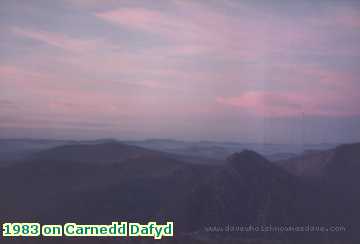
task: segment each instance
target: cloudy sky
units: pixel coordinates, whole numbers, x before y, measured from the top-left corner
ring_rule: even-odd
[[[228,140],[254,142],[292,143],[350,142],[360,140],[360,5],[358,1],[284,1],[180,0],[135,1],[131,0],[61,0],[57,1],[39,0],[0,0],[0,138],[17,138],[21,137],[86,139],[111,137],[120,139],[169,138],[192,140]]]

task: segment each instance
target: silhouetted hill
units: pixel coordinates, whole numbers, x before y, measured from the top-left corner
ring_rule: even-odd
[[[360,172],[360,143],[349,144],[341,145],[332,150],[322,151],[308,152],[301,156],[284,161],[277,162],[278,165],[282,166],[289,172],[295,175],[301,176],[305,180],[310,180],[312,186],[320,189],[324,192],[326,192],[327,200],[323,200],[325,206],[329,205],[329,201],[333,206],[334,212],[338,213],[338,223],[341,223],[355,230],[360,228],[360,189],[359,191],[360,180],[359,176]],[[329,215],[333,215],[331,212]]]
[[[206,226],[224,226],[228,225],[239,226],[258,226],[271,225],[275,226],[316,224],[320,225],[325,224],[336,223],[338,216],[335,214],[331,214],[333,209],[331,202],[324,204],[329,198],[328,194],[316,187],[312,187],[273,164],[260,155],[252,151],[247,150],[231,155],[228,159],[226,166],[215,171],[202,183],[195,188],[189,199],[186,213],[188,217],[189,222],[186,226],[190,226],[194,229]],[[261,235],[276,236],[276,233],[226,233],[226,235],[236,235],[241,236],[248,235],[252,236]],[[287,235],[283,233],[281,235]]]
[[[301,155],[297,156],[284,160],[274,161],[274,163],[283,168],[293,175],[310,178],[319,177],[323,176],[325,169],[326,165],[331,161],[334,155],[335,150],[331,149],[326,151],[307,151]]]
[[[329,161],[324,170],[324,175],[322,180],[327,187],[329,189],[337,196],[336,201],[339,207],[344,210],[343,218],[343,222],[347,222],[355,229],[360,228],[360,208],[359,210],[360,202],[360,162],[360,143],[355,144],[350,144],[338,146],[334,151],[334,154],[330,162]]]
[[[117,142],[109,142],[97,144],[78,144],[66,145],[53,148],[36,153],[30,159],[37,160],[64,161],[87,162],[119,162],[130,159],[134,159],[143,157],[146,158],[160,156],[161,153],[154,151],[142,148],[136,146],[132,146]]]
[[[275,161],[274,163],[288,171],[291,174],[303,177],[310,177],[316,179],[322,179],[326,178],[326,181],[331,182],[349,182],[351,180],[358,180],[358,175],[360,171],[360,143],[356,143],[352,144],[344,144],[330,150],[320,151],[307,151],[302,155],[285,160]]]
[[[355,181],[360,183],[360,177],[359,179],[360,169],[360,142],[355,144],[347,144],[336,147],[330,161],[326,165],[324,169],[324,174],[327,179],[340,184],[351,184]]]
[[[238,171],[242,173],[260,174],[260,172],[263,172],[269,170],[275,166],[270,163],[270,162],[259,154],[253,151],[249,150],[243,150],[243,151],[239,153],[235,153],[229,156],[227,160],[229,164],[230,165]]]
[[[0,164],[8,164],[15,161],[20,161],[25,159],[34,153],[51,148],[62,145],[75,143],[75,141],[56,140],[34,139],[0,139]]]

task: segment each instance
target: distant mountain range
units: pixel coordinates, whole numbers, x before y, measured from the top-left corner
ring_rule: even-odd
[[[98,143],[84,143],[72,142],[68,145],[62,145],[38,151],[15,163],[5,164],[0,169],[1,196],[5,196],[0,203],[0,218],[3,222],[38,221],[44,223],[82,222],[87,223],[109,223],[115,220],[121,220],[145,222],[152,220],[160,222],[171,220],[175,221],[178,235],[194,239],[211,238],[248,238],[253,237],[274,239],[290,238],[349,239],[360,239],[360,192],[359,188],[360,158],[360,144],[342,145],[330,150],[306,152],[302,155],[287,159],[272,162],[252,150],[245,150],[231,154],[219,164],[211,164],[184,162],[184,156],[112,141],[103,141]],[[283,225],[342,225],[347,227],[347,232],[341,233],[208,233],[205,227],[226,225]]]
[[[166,154],[155,151],[121,143],[117,142],[104,142],[106,143],[92,144],[73,144],[60,146],[35,153],[29,157],[34,160],[45,160],[75,162],[88,162],[107,163],[111,162],[118,163],[128,160],[142,158],[148,160],[153,160],[157,157],[165,156]]]
[[[182,157],[182,160],[195,163],[222,163],[230,154],[247,149],[258,152],[271,161],[278,160],[288,159],[300,154],[305,150],[325,150],[333,148],[338,144],[307,144],[303,145],[283,144],[242,143],[236,142],[195,141],[185,141],[166,139],[155,139],[132,141],[121,141],[113,139],[107,139],[83,141],[65,140],[22,139],[0,139],[0,166],[6,161],[7,163],[11,162],[24,160],[35,153],[52,148],[65,145],[95,145],[104,143],[119,142],[126,144],[163,152],[173,154],[177,157]]]

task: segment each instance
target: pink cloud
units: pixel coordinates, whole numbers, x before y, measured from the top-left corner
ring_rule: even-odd
[[[342,22],[356,23],[357,19],[356,15],[347,21],[344,15],[339,15],[339,20],[333,20],[331,14],[324,16],[302,20],[287,21],[282,17],[248,8],[238,5],[245,15],[230,15],[209,5],[192,2],[175,1],[172,11],[163,12],[142,8],[121,8],[109,11],[98,12],[94,15],[104,21],[135,31],[142,31],[154,34],[169,41],[171,45],[166,52],[180,55],[209,54],[220,56],[235,60],[243,59],[251,61],[267,58],[274,55],[287,55],[306,54],[337,55],[350,54],[354,51],[354,47],[348,45],[339,47],[338,43],[333,42],[333,28],[326,26]],[[338,48],[332,48],[335,44]]]
[[[122,9],[107,11],[109,12],[98,13],[94,14],[99,18],[111,22],[115,24],[122,25],[126,27],[138,29],[147,31],[152,32],[154,31],[159,32],[166,32],[170,30],[175,27],[176,28],[180,27],[179,26],[178,22],[170,17],[172,16],[167,16],[162,13],[153,10],[149,10],[142,8],[122,8]]]
[[[67,51],[79,53],[80,52],[87,52],[96,50],[97,47],[102,44],[103,40],[88,40],[70,37],[66,35],[53,32],[42,31],[25,29],[16,27],[14,27],[11,29],[14,34],[34,40],[39,41],[48,45],[62,49]]]
[[[218,97],[216,100],[219,104],[236,107],[243,111],[245,111],[259,116],[272,117],[287,117],[298,116],[304,114],[308,116],[314,115],[315,116],[343,116],[360,115],[360,112],[355,104],[359,103],[360,99],[357,95],[350,98],[345,95],[334,92],[324,93],[307,93],[309,94],[294,92],[257,91],[249,91],[235,97]]]
[[[172,45],[165,51],[171,54],[178,55],[222,53],[227,53],[231,52],[243,56],[251,58],[265,50],[259,50],[259,46],[254,50],[254,41],[257,43],[263,39],[263,33],[253,26],[247,26],[250,22],[244,23],[243,19],[237,19],[220,14],[205,6],[201,9],[197,6],[190,4],[191,6],[179,4],[178,10],[171,13],[167,13],[141,8],[125,8],[104,12],[95,13],[99,19],[136,31],[143,31],[155,34],[167,39]],[[234,25],[238,30],[234,32]]]
[[[66,117],[74,120],[91,121],[96,121],[102,118],[105,120],[115,121],[130,117],[135,118],[152,117],[156,118],[172,111],[176,117],[188,113],[191,109],[184,111],[183,106],[177,99],[173,99],[165,93],[157,93],[158,90],[164,88],[162,83],[155,80],[143,80],[127,82],[102,80],[85,81],[79,80],[71,82],[64,82],[65,77],[59,77],[49,76],[45,73],[39,73],[13,66],[6,66],[4,65],[0,67],[0,87],[9,94],[16,93],[18,97],[15,97],[18,108],[14,110],[1,107],[0,112],[7,116],[46,118],[50,117],[54,121],[59,118]],[[134,88],[135,96],[131,91],[126,94],[119,94],[119,89],[123,89],[126,84],[139,86]],[[103,89],[84,89],[85,86],[101,87]],[[170,105],[163,102],[165,100],[172,104],[170,110]],[[154,92],[149,92],[148,88],[152,88]],[[146,90],[142,92],[143,88],[147,88]]]
[[[300,64],[282,64],[269,64],[266,70],[268,75],[266,78],[269,85],[276,85],[286,87],[290,86],[296,89],[305,90],[314,90],[318,91],[327,90],[332,90],[337,89],[339,93],[350,92],[355,89],[358,79],[358,74],[354,72],[347,72],[343,70],[338,70],[329,68],[325,68],[318,65],[312,65],[300,63]]]
[[[12,65],[0,65],[0,86],[3,86],[3,88],[16,87],[21,87],[32,86],[33,89],[37,89],[41,87],[45,87],[52,88],[51,81],[55,78],[49,74],[45,74],[41,72],[25,69]]]
[[[316,24],[324,28],[325,27],[340,29],[345,29],[353,31],[355,31],[360,28],[360,15],[359,10],[353,7],[345,6],[339,6],[335,8],[329,8],[326,16],[317,16],[312,18],[311,20]]]

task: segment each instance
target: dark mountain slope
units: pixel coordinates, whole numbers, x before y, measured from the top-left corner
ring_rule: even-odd
[[[333,216],[336,212],[339,224],[343,224],[353,231],[360,229],[360,212],[359,208],[360,204],[360,143],[348,144],[339,146],[334,149],[325,151],[318,151],[304,154],[303,156],[275,163],[283,167],[290,173],[301,176],[303,180],[308,181],[312,187],[316,187],[326,194],[327,198],[320,201],[326,206],[332,205],[333,211],[329,216]]]
[[[214,172],[207,180],[196,188],[189,198],[185,214],[187,214],[188,221],[187,226],[191,226],[194,229],[206,226],[218,226],[233,225],[237,226],[260,225],[290,225],[329,224],[337,222],[338,216],[333,213],[333,207],[330,201],[326,201],[331,198],[323,191],[320,188],[311,186],[303,182],[298,178],[291,175],[282,169],[271,163],[257,153],[250,151],[242,151],[244,152],[234,154],[229,157],[227,166]]]
[[[329,150],[325,151],[308,151],[301,155],[297,156],[284,160],[275,161],[274,163],[279,166],[283,168],[290,173],[294,175],[304,177],[311,178],[315,178],[323,176],[325,167],[333,158],[335,150]]]
[[[119,186],[119,195],[133,192],[131,188],[133,183],[146,182],[146,184],[154,179],[165,177],[180,168],[184,167],[182,163],[161,153],[140,148],[117,143],[106,143],[95,145],[76,145],[64,146],[44,151],[36,155],[29,160],[6,167],[0,169],[0,184],[8,186],[1,189],[0,193],[7,197],[0,204],[0,218],[12,217],[11,221],[24,217],[31,219],[35,217],[61,220],[66,214],[67,210],[73,213],[79,210],[79,216],[87,209],[77,204],[81,202],[81,194],[85,192],[102,192],[106,194],[108,188]],[[65,203],[73,201],[74,206],[69,206],[73,209],[64,210]],[[101,201],[100,195],[92,194],[91,198],[95,201]],[[92,214],[85,212],[91,218],[103,214],[99,211]],[[93,202],[83,202],[87,206]],[[63,212],[59,210],[64,208]]]
[[[131,159],[164,157],[165,154],[135,146],[132,146],[117,142],[106,142],[108,143],[96,144],[83,144],[65,145],[42,151],[33,155],[30,159],[37,160],[64,161],[87,162],[119,162]]]
[[[285,160],[276,161],[275,164],[283,168],[290,173],[297,176],[321,179],[325,178],[329,181],[345,182],[351,180],[357,180],[360,170],[360,143],[356,143],[352,144],[344,144],[330,150],[320,151],[307,151],[302,155]]]
[[[323,184],[336,196],[335,201],[338,207],[338,211],[343,211],[342,222],[346,222],[353,230],[360,229],[360,189],[360,143],[356,144],[349,144],[340,146],[336,148],[332,160],[328,163],[324,169],[324,175],[322,179]]]
[[[360,171],[360,143],[355,144],[347,144],[339,146],[334,150],[333,156],[324,169],[324,175],[328,180],[338,184],[345,185],[349,184],[360,183],[360,177],[359,179]]]

